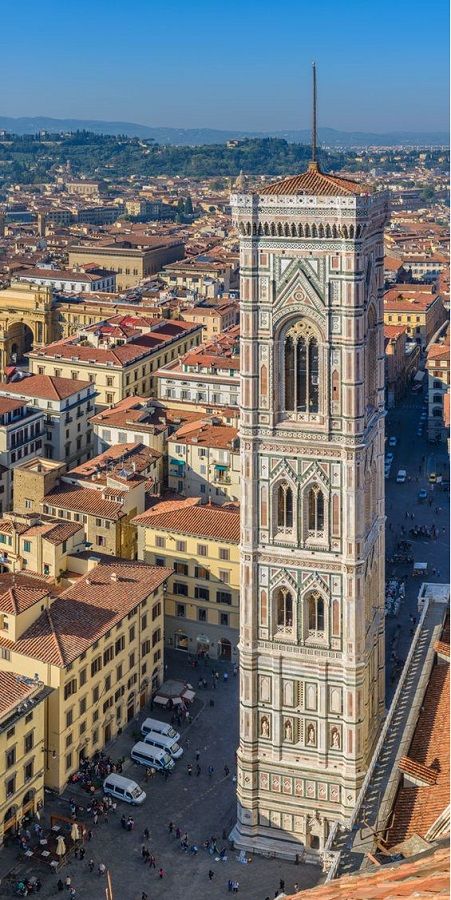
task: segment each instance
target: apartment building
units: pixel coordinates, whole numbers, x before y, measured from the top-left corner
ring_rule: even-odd
[[[70,194],[75,194],[84,197],[90,197],[100,194],[101,183],[95,181],[82,179],[78,180],[74,180],[65,182],[65,189]]]
[[[153,567],[138,562],[128,563],[121,559],[73,558],[80,575],[73,585],[54,598],[49,583],[22,575],[0,575],[0,648],[3,670],[37,679],[53,690],[46,700],[46,728],[44,764],[45,785],[61,792],[84,758],[103,748],[142,708],[163,679],[163,586],[170,573],[170,569]]]
[[[203,254],[198,256],[165,266],[161,273],[161,277],[169,287],[185,289],[196,293],[196,295],[208,298],[213,298],[229,292],[232,288],[238,288],[238,280],[239,262],[237,257],[223,260]]]
[[[227,302],[216,306],[210,306],[202,304],[189,309],[183,309],[181,312],[181,318],[185,321],[202,325],[203,329],[203,341],[207,342],[222,334],[223,332],[239,323],[239,303],[232,301]]]
[[[238,429],[233,426],[224,424],[220,418],[213,416],[184,424],[168,438],[168,488],[186,497],[195,497],[210,500],[217,504],[241,501],[241,474]]]
[[[137,285],[144,279],[156,274],[167,264],[183,259],[184,255],[184,244],[180,239],[131,234],[105,243],[100,241],[72,246],[69,250],[69,267],[80,266],[92,263],[116,273],[117,279],[117,290],[122,291]]]
[[[408,335],[414,339],[420,346],[425,347],[440,327],[446,320],[447,314],[443,304],[443,299],[441,295],[434,292],[433,286],[404,284],[388,290],[384,296],[384,325],[404,325]]]
[[[420,347],[415,341],[407,340],[406,326],[398,325],[384,325],[385,366],[385,391],[387,408],[393,408],[404,394],[418,368],[420,357]]]
[[[42,411],[31,407],[23,400],[14,399],[7,397],[0,397],[0,465],[5,468],[4,492],[0,497],[0,513],[11,507],[12,501],[12,470],[24,460],[39,457],[43,455],[44,423],[45,417]]]
[[[428,377],[428,440],[436,442],[441,442],[449,440],[450,417],[449,399],[450,383],[450,339],[449,330],[440,342],[432,344],[429,348],[426,366]]]
[[[78,465],[89,457],[94,451],[93,447],[91,418],[94,412],[97,392],[93,382],[40,374],[34,374],[19,381],[7,383],[0,382],[0,397],[16,398],[24,401],[31,407],[41,410],[44,415],[44,454],[46,458],[64,461],[68,467]]]
[[[170,401],[171,405],[190,406],[202,410],[207,408],[216,409],[222,407],[239,408],[240,363],[239,352],[239,326],[235,326],[217,339],[199,347],[159,369],[156,374],[158,385],[158,398],[163,401]]]
[[[2,781],[0,787],[0,846],[4,843],[5,837],[15,833],[24,816],[35,813],[44,801],[45,729],[45,703],[52,689],[38,680],[21,676],[13,671],[0,670],[0,758],[2,762]]]
[[[0,572],[29,573],[51,579],[58,582],[68,569],[68,556],[72,553],[77,553],[86,550],[84,524],[52,519],[36,513],[27,513],[11,512],[5,514],[0,521]]]
[[[50,287],[57,291],[72,293],[111,292],[116,292],[116,275],[112,272],[92,266],[83,271],[79,270],[61,270],[46,268],[28,268],[15,274],[16,281]]]
[[[155,319],[140,315],[118,315],[102,322],[87,326],[74,335],[41,348],[29,354],[30,368],[33,374],[45,375],[89,381],[96,387],[98,407],[109,406],[133,395],[143,396],[156,394],[156,373],[158,368],[199,345],[201,338],[201,327],[177,320]]]
[[[239,548],[240,516],[238,506],[199,505],[199,499],[160,501],[134,520],[138,530],[138,557],[152,565],[167,566],[174,570],[168,580],[165,598],[165,639],[166,645],[190,654],[206,654],[213,658],[236,660],[239,631]]]

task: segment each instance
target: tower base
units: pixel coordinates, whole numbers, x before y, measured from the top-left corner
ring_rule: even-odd
[[[253,829],[237,821],[228,838],[237,850],[243,850],[247,852],[264,856],[268,858],[276,858],[288,860],[294,862],[314,864],[322,866],[323,861],[321,851],[308,848],[302,843],[284,836],[281,831],[278,837],[271,828],[266,834],[266,829]]]

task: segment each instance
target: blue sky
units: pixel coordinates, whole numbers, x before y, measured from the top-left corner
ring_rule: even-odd
[[[448,2],[437,0],[428,6],[415,0],[321,0],[222,0],[90,0],[18,0],[2,5],[0,40],[0,114],[12,116],[47,116],[126,120],[152,125],[229,128],[256,130],[309,127],[310,66],[313,58],[318,65],[319,124],[346,130],[445,130],[448,120]]]

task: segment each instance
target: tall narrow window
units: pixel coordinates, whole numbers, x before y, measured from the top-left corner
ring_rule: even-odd
[[[310,488],[308,496],[308,531],[316,534],[324,531],[324,497],[323,493],[319,487],[315,485]]]
[[[322,597],[316,592],[313,593],[308,596],[308,625],[310,633],[319,633],[324,632],[325,624],[324,601]]]
[[[277,503],[277,520],[278,528],[285,530],[292,529],[293,525],[293,494],[292,490],[287,483],[283,482],[278,486]]]
[[[277,620],[277,627],[280,629],[284,629],[291,630],[293,625],[293,598],[290,592],[287,589],[283,588],[278,591],[276,601],[277,599],[277,610],[276,614]]]
[[[295,397],[294,386],[294,346],[293,339],[289,336],[288,336],[285,343],[285,408],[288,410],[294,410]]]
[[[307,323],[298,322],[289,330],[284,344],[285,404],[285,410],[289,412],[306,412],[317,413],[319,409],[319,347],[317,338],[313,335],[311,327]]]

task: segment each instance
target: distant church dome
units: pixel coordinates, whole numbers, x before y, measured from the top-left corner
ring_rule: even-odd
[[[239,176],[236,178],[235,182],[235,186],[238,190],[243,191],[247,190],[247,175],[246,177],[241,169]]]

